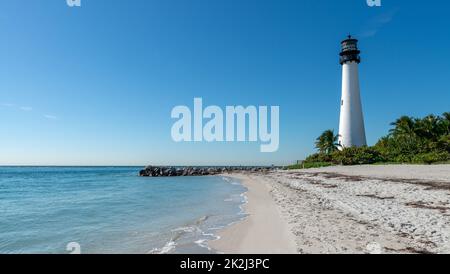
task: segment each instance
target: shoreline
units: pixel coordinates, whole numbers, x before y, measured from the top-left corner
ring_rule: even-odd
[[[253,178],[250,174],[232,173],[225,176],[235,179],[238,179],[247,190],[244,194],[246,198],[246,203],[242,205],[246,217],[218,231],[216,235],[219,238],[211,241],[207,244],[212,248],[220,253],[231,254],[297,254],[297,247],[295,243],[295,238],[288,223],[283,217],[277,205],[270,195],[270,189],[266,182]]]

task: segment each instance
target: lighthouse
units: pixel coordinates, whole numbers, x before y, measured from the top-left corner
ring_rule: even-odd
[[[341,42],[340,64],[342,65],[342,91],[340,115],[339,134],[339,139],[340,149],[356,146],[356,147],[367,146],[366,138],[360,91],[358,67],[361,61],[360,56],[360,52],[357,45],[358,40],[348,36],[348,39]]]

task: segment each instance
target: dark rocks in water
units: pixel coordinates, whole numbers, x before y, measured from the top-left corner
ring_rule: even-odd
[[[217,175],[227,173],[240,171],[257,172],[270,171],[279,167],[241,167],[194,167],[172,167],[152,166],[148,166],[139,172],[139,176],[144,177],[165,177],[188,176],[202,176]]]

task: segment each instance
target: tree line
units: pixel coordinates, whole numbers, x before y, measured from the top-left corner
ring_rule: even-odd
[[[333,165],[339,164],[344,165],[350,165],[384,163],[406,163],[429,164],[450,161],[450,112],[446,112],[439,116],[433,115],[429,115],[423,118],[417,118],[406,116],[401,117],[391,124],[392,128],[387,136],[382,137],[374,146],[356,147],[341,148],[338,142],[339,136],[332,130],[326,130],[317,138],[315,143],[318,153],[312,155],[307,158],[302,165],[302,167],[315,167]]]

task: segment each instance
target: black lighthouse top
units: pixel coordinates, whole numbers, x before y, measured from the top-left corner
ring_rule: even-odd
[[[341,42],[341,45],[342,49],[340,55],[340,64],[342,65],[347,62],[355,61],[359,64],[361,60],[359,55],[360,53],[357,46],[358,40],[351,37],[353,36],[349,35],[347,39]]]

